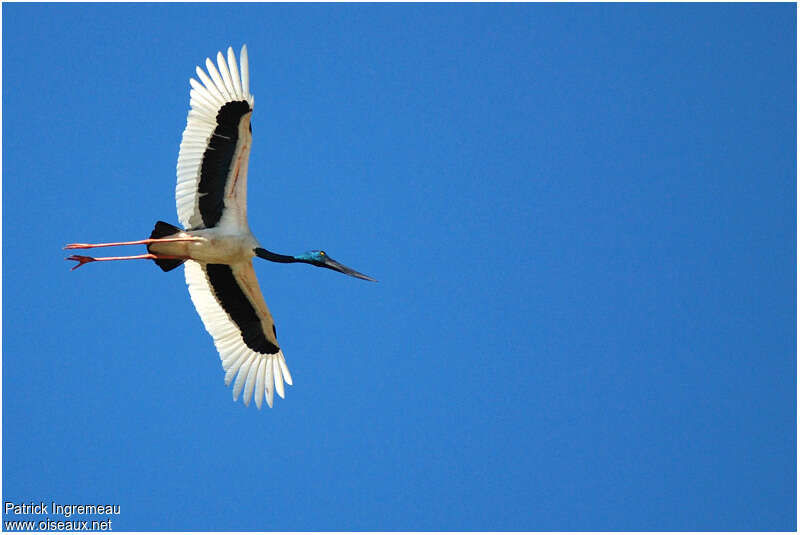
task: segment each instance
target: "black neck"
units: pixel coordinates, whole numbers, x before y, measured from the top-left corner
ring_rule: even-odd
[[[293,263],[300,261],[292,256],[291,256],[274,253],[262,248],[256,248],[255,251],[256,256],[273,262],[286,263]]]

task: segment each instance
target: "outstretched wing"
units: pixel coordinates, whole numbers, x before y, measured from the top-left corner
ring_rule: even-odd
[[[227,51],[227,64],[220,51],[217,55],[217,68],[208,57],[205,63],[208,74],[199,67],[195,70],[200,81],[190,78],[190,109],[181,142],[177,166],[176,202],[179,221],[187,229],[211,228],[220,225],[236,229],[246,229],[246,191],[247,169],[251,138],[250,121],[254,100],[249,91],[249,76],[247,50],[243,45],[240,54],[241,71],[237,66],[235,54],[230,46]]]
[[[265,392],[268,405],[272,408],[274,391],[284,398],[284,380],[291,386],[292,380],[282,352],[278,346],[273,320],[261,293],[251,261],[235,264],[206,264],[188,260],[185,265],[185,275],[191,298],[207,330],[213,338],[225,371],[226,387],[236,377],[233,389],[233,400],[237,400],[240,393],[244,392],[243,401],[248,406],[253,396],[260,410]]]

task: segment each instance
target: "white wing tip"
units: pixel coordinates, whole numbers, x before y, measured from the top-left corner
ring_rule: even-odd
[[[219,71],[211,58],[207,57],[204,62],[205,71],[200,65],[196,66],[196,74],[204,88],[223,101],[238,98],[242,98],[248,101],[252,107],[254,100],[249,90],[249,74],[247,46],[243,43],[239,55],[239,72],[233,74],[226,63],[225,57],[235,56],[232,46],[227,47],[227,55],[219,50],[215,56],[220,69]],[[226,74],[222,71],[227,69],[231,77],[237,78],[233,81],[233,87],[228,87]]]
[[[232,396],[234,401],[238,401],[240,395],[245,406],[249,406],[253,399],[258,409],[262,409],[262,400],[272,409],[275,392],[280,398],[285,398],[284,382],[291,386],[292,380],[282,352],[272,355],[265,355],[253,353],[250,358],[234,359],[239,361],[228,367],[225,376],[225,383],[227,387],[233,382]]]

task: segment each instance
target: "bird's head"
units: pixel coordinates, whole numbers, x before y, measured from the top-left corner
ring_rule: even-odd
[[[294,256],[285,255],[274,253],[262,248],[258,247],[254,249],[254,255],[273,262],[286,263],[305,263],[334,270],[360,279],[376,282],[373,278],[358,272],[348,267],[343,265],[329,257],[324,251],[318,250],[313,250]]]
[[[313,265],[330,269],[361,279],[371,281],[376,280],[341,264],[330,257],[325,251],[319,250],[311,250],[293,257],[299,262],[307,263]]]
[[[325,252],[320,250],[310,250],[295,256],[294,258],[301,262],[308,263],[319,266],[323,266],[327,256]]]

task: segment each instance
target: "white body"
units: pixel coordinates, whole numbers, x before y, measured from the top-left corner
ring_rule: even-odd
[[[235,264],[243,262],[249,262],[255,256],[254,249],[260,246],[258,242],[248,230],[247,234],[226,232],[225,228],[215,227],[210,229],[183,231],[170,236],[167,238],[196,238],[196,241],[184,241],[155,243],[150,245],[150,251],[157,254],[186,257],[202,263],[225,264]]]

